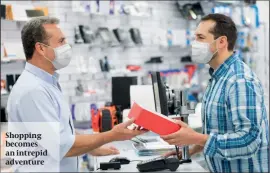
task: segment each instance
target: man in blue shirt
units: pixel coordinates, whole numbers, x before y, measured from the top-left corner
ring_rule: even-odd
[[[202,101],[202,111],[203,133],[197,133],[186,124],[180,121],[176,121],[183,127],[178,132],[161,137],[170,144],[182,146],[195,144],[190,150],[190,155],[203,151],[206,162],[211,172],[269,172],[269,139],[268,120],[264,100],[264,93],[261,83],[258,78],[246,64],[237,56],[233,50],[237,37],[237,30],[235,25],[231,18],[221,14],[210,14],[202,18],[195,32],[196,39],[192,44],[192,61],[199,63],[207,63],[211,66],[210,71],[211,78]],[[167,155],[176,154],[174,153],[168,153]]]
[[[128,140],[145,132],[144,130],[138,130],[136,129],[130,130],[126,128],[134,122],[134,119],[116,126],[110,131],[98,134],[84,135],[75,134],[69,106],[67,102],[64,99],[58,80],[59,75],[55,71],[65,67],[69,64],[72,56],[71,53],[71,48],[69,44],[67,44],[65,37],[58,25],[59,21],[57,18],[49,17],[37,17],[26,23],[22,30],[21,34],[22,42],[27,62],[24,70],[14,86],[10,94],[7,107],[9,122],[59,122],[60,130],[60,172],[74,172],[78,171],[77,166],[77,156],[84,154],[89,152],[96,155],[118,154],[118,150],[114,148],[99,148],[105,144],[114,141]]]

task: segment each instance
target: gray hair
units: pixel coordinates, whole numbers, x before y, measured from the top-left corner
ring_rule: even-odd
[[[43,28],[43,24],[59,24],[59,19],[58,19],[54,17],[43,16],[41,17],[36,17],[27,22],[24,26],[21,32],[21,37],[24,50],[26,58],[26,60],[30,60],[32,58],[35,48],[35,44],[38,42],[46,44],[48,44],[48,41],[49,37],[46,32],[44,26]]]

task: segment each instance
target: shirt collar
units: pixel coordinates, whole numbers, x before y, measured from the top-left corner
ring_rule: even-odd
[[[231,64],[235,62],[236,61],[238,57],[237,58],[235,51],[228,59],[215,70],[214,69],[210,67],[209,72],[209,73],[211,76],[212,77],[216,79],[218,79],[227,72],[227,71]]]
[[[25,70],[26,70],[31,73],[43,80],[49,83],[58,87],[58,84],[59,74],[55,72],[53,75],[52,75],[45,71],[27,62],[26,61]]]

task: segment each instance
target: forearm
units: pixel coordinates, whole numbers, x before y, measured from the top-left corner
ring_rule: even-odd
[[[88,152],[90,154],[96,156],[100,155],[101,149],[101,147],[98,147],[98,148],[91,150]]]
[[[253,156],[257,151],[261,142],[259,129],[254,127],[249,130],[249,132],[243,131],[235,132],[237,133],[223,134],[211,133],[205,145],[204,150],[204,154],[209,156],[210,157],[218,157],[223,158],[228,160],[232,160],[242,158],[249,158]]]
[[[103,133],[87,135],[84,134],[75,136],[75,141],[73,145],[66,155],[65,156],[65,157],[69,157],[78,156],[87,153],[96,149],[105,144],[113,141],[113,135],[110,133],[112,132],[105,132]]]

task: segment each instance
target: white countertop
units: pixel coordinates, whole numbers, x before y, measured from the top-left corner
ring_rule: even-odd
[[[107,162],[111,159],[115,157],[126,157],[130,160],[147,160],[149,159],[159,157],[157,156],[139,156],[137,155],[132,147],[132,142],[130,141],[125,141],[121,142],[115,142],[108,144],[111,145],[112,145],[116,147],[120,150],[120,155],[108,156],[95,157],[96,163],[96,168],[99,168],[99,163],[102,162]],[[180,164],[176,172],[208,172],[196,162],[194,161],[190,162],[192,163],[188,163]],[[130,164],[125,165],[121,165],[121,169],[119,170],[112,170],[114,169],[106,170],[97,170],[94,172],[139,172],[136,167],[136,166],[139,161],[133,161],[135,162],[130,162]],[[166,170],[160,172],[170,172],[172,171]]]

